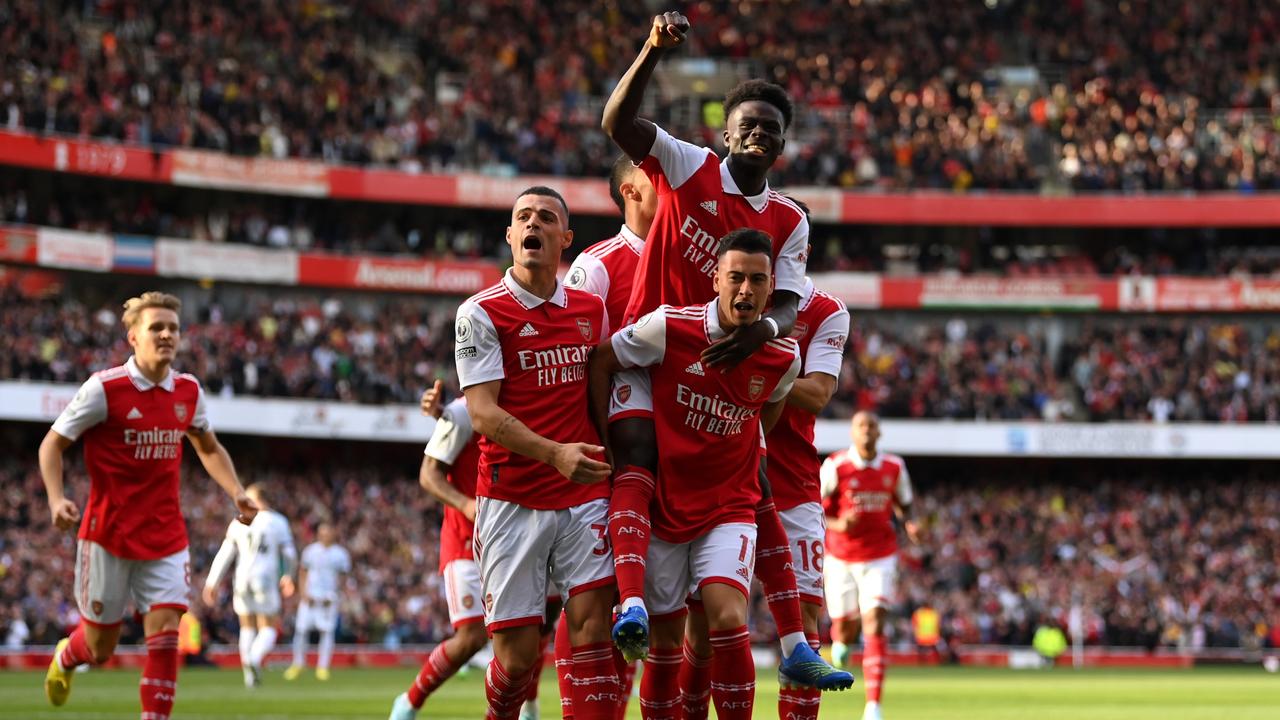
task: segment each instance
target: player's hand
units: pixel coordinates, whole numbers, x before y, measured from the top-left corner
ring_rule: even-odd
[[[293,579],[290,575],[285,575],[280,578],[279,585],[282,597],[286,599],[291,598],[295,592],[295,584]]]
[[[558,446],[553,464],[561,474],[575,482],[583,484],[592,484],[608,480],[612,468],[608,463],[593,459],[590,455],[600,455],[604,452],[604,447],[583,443],[569,443]]]
[[[215,606],[217,602],[216,588],[206,586],[202,592],[202,598],[206,606],[211,607]]]
[[[684,43],[690,24],[687,18],[679,12],[667,12],[660,15],[654,16],[648,42],[655,48],[674,48]]]
[[[73,501],[65,497],[57,501],[50,503],[51,520],[56,527],[60,530],[66,530],[74,528],[80,522],[80,513],[78,507]]]
[[[258,508],[255,502],[251,499],[243,491],[236,496],[234,501],[238,512],[237,520],[243,524],[247,525],[251,523],[258,512]]]
[[[463,506],[461,512],[467,520],[474,523],[476,515],[476,510],[477,504],[475,498],[469,498]]]
[[[442,381],[437,379],[434,383],[433,386],[424,392],[420,400],[420,409],[423,415],[439,419],[443,413],[443,385]]]
[[[762,347],[767,341],[773,338],[772,326],[762,321],[757,321],[750,325],[737,328],[734,332],[705,349],[701,356],[702,362],[709,366],[720,367],[726,370],[731,370]]]
[[[903,524],[908,540],[915,545],[920,545],[920,526],[915,520],[906,520]]]

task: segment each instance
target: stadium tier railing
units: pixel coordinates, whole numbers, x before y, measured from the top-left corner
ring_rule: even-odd
[[[188,149],[156,149],[86,140],[78,138],[0,131],[0,165],[190,187],[374,202],[472,208],[507,209],[518,191],[533,184],[548,184],[560,190],[575,213],[610,216],[618,214],[603,179],[527,176],[502,177],[475,173],[439,174],[325,164],[317,161],[238,156]],[[1110,195],[1047,196],[1011,193],[961,194],[944,192],[868,193],[813,187],[787,187],[785,191],[807,203],[816,222],[850,224],[946,226],[1091,227],[1280,227],[1280,194],[1209,193],[1190,195]]]
[[[894,440],[887,450],[911,457],[988,457],[1202,459],[1280,459],[1280,425],[1259,423],[1144,423],[992,422],[884,419],[883,434]],[[333,401],[274,398],[208,396],[209,419],[221,434],[407,443],[419,445],[429,437],[435,421],[422,416],[415,405],[363,405]],[[0,420],[50,424],[78,392],[75,384],[0,380]],[[830,453],[848,446],[848,421],[844,419],[819,419],[814,440],[819,452]]]
[[[502,270],[494,260],[430,259],[369,255],[355,256],[174,239],[84,232],[54,228],[0,225],[0,261],[53,269],[265,284],[468,296],[496,282]],[[814,274],[815,284],[856,309],[951,309],[1025,311],[1140,312],[1264,312],[1280,310],[1280,278],[1143,277],[1021,278],[939,275],[907,277],[835,272]]]

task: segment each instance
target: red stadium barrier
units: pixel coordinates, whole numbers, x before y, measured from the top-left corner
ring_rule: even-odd
[[[575,213],[613,216],[617,213],[604,180],[533,176],[499,177],[474,173],[436,174],[326,165],[317,161],[235,157],[219,153],[190,150],[152,150],[116,144],[0,131],[0,164],[175,185],[376,202],[496,209],[508,208],[518,191],[534,183],[558,187]],[[848,192],[830,188],[798,187],[785,190],[809,205],[815,221],[846,224],[948,226],[1091,227],[1280,227],[1280,194],[1249,195],[1224,193],[1143,196],[1099,195],[1052,197],[1011,193],[965,194],[918,192],[892,194]]]

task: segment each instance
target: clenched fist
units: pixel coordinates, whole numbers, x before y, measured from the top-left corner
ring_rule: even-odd
[[[666,12],[653,18],[649,42],[654,48],[673,48],[683,44],[690,26],[688,19],[682,14],[678,12]]]

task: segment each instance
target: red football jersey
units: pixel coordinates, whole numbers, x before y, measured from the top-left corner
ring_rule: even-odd
[[[445,407],[442,415],[436,424],[424,454],[450,466],[446,479],[460,492],[473,499],[476,495],[477,473],[480,454],[479,445],[466,407],[465,398],[458,398]],[[440,541],[439,564],[441,572],[454,560],[473,560],[472,539],[475,524],[453,507],[445,505]]]
[[[131,357],[125,365],[98,372],[85,383],[51,428],[71,441],[83,436],[85,461],[90,480],[89,500],[83,509],[79,538],[95,542],[118,558],[137,560],[153,560],[177,553],[188,546],[187,532],[178,497],[184,436],[190,429],[203,430],[208,428],[201,387],[193,376],[172,371],[158,386],[143,376]]]
[[[896,455],[881,453],[869,461],[865,461],[851,448],[832,454],[820,468],[824,513],[829,516],[838,517],[856,511],[858,520],[848,531],[840,534],[828,528],[826,536],[826,553],[846,562],[866,562],[894,555],[897,551],[897,539],[893,521],[894,503],[905,506],[912,502],[913,494],[905,462]]]
[[[455,354],[461,388],[502,379],[497,403],[539,435],[559,443],[582,442],[600,444],[587,410],[586,364],[590,352],[609,331],[603,301],[595,295],[557,285],[553,298],[545,301],[519,286],[509,271],[501,282],[465,301],[457,311]],[[513,452],[481,436],[476,495],[512,502],[533,509],[562,509],[609,496],[609,482],[585,485],[564,478],[555,467]]]
[[[802,210],[793,202],[767,187],[758,196],[744,197],[724,163],[710,150],[680,141],[659,128],[649,155],[639,165],[658,192],[658,207],[641,256],[625,318],[628,323],[664,304],[680,307],[702,303],[715,296],[713,278],[717,260],[716,253],[720,238],[736,228],[749,227],[769,233],[773,241],[775,289],[802,294],[809,233],[809,224]]]
[[[576,257],[564,279],[565,287],[586,291],[603,298],[611,327],[621,327],[623,316],[631,295],[636,271],[645,241],[624,225],[616,236],[590,246]]]
[[[818,455],[814,443],[816,415],[790,404],[785,407],[782,416],[767,437],[768,455],[767,471],[777,510],[787,510],[802,504],[821,502]],[[849,329],[849,314],[843,302],[813,286],[807,277],[805,291],[801,298],[791,338],[797,342],[802,360],[801,376],[820,372],[839,378],[844,347]]]
[[[663,306],[613,336],[611,343],[624,367],[648,367],[651,375],[655,427],[659,452],[658,484],[651,519],[654,536],[671,543],[689,542],[721,524],[736,522],[754,523],[756,505],[759,500],[758,468],[761,408],[767,403],[785,398],[800,368],[795,341],[788,339],[774,340],[727,373],[701,365],[700,356],[714,341],[726,336],[713,303],[683,308]]]

